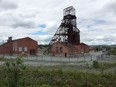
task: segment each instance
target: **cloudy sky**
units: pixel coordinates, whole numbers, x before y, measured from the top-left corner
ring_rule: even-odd
[[[28,36],[38,41],[38,44],[45,44],[49,43],[53,35],[56,31],[61,22],[61,21],[63,17],[63,9],[67,7],[72,6],[76,9],[77,23],[77,27],[80,29],[81,33],[80,32],[81,38],[81,42],[83,42],[90,45],[94,45],[105,44],[109,45],[112,44],[116,44],[116,0],[0,0],[0,43],[4,42],[8,39],[7,38],[11,36],[15,39],[26,37]]]

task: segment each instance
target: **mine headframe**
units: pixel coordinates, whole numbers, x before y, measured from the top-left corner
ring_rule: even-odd
[[[71,7],[70,5],[70,7],[64,9],[63,12],[63,19],[59,27],[56,32],[52,38],[52,39],[49,44],[49,48],[44,52],[46,53],[50,53],[50,50],[53,44],[57,42],[62,43],[69,43],[73,45],[80,44],[80,32],[78,28],[77,27],[76,21],[75,10],[72,5]]]

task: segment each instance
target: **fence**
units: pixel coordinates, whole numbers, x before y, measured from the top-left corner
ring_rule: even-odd
[[[92,62],[90,61],[98,60],[102,60],[104,57],[105,56],[98,52],[94,53],[96,52],[87,54],[83,55],[80,55],[69,57],[56,56],[46,55],[41,54],[43,53],[38,53],[38,55],[34,56],[27,56],[23,57],[24,63],[33,65],[35,64],[36,65],[40,64],[38,65],[56,65],[60,63],[64,64],[68,63],[66,64],[71,63],[81,63],[79,62],[83,63],[87,63],[85,62],[90,63]],[[2,57],[10,59],[14,59],[18,56],[14,55],[0,55],[0,56],[4,56]]]

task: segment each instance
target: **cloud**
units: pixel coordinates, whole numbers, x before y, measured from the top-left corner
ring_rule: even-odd
[[[8,10],[15,9],[19,6],[15,3],[11,2],[7,0],[0,0],[0,10],[5,10],[3,11]]]
[[[22,16],[20,13],[16,13],[12,14],[12,10],[11,12],[7,12],[3,14],[0,14],[1,18],[0,19],[0,26],[7,26],[17,29],[19,27],[23,27],[25,29],[33,28],[37,27],[36,22],[35,24],[34,17],[33,19],[30,15],[30,17],[26,16],[27,17]]]
[[[16,22],[15,20],[15,23],[11,25],[11,26],[15,28],[22,27],[26,29],[33,28],[35,28],[35,26],[34,22],[22,20],[21,22],[21,20],[17,20]]]
[[[34,39],[38,41],[38,43],[49,43],[60,24],[62,19],[63,19],[63,9],[69,6],[71,6],[73,5],[76,10],[77,22],[77,27],[80,29],[81,33],[81,42],[83,42],[91,45],[92,44],[112,44],[116,43],[116,40],[113,38],[116,38],[116,13],[116,1],[114,0],[105,0],[105,2],[102,0],[64,0],[66,1],[60,0],[48,0],[44,1],[36,0],[0,0],[0,39],[1,41],[6,39],[8,38],[6,37],[13,36],[14,39],[21,38],[27,36],[29,36]]]
[[[104,8],[106,9],[103,9],[107,12],[116,14],[116,1],[112,2],[111,2],[105,5]]]

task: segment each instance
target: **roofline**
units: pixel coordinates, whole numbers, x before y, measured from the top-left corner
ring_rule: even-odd
[[[13,40],[9,42],[3,43],[5,44],[0,45],[0,47],[11,42],[18,41],[16,40],[21,40],[27,38],[28,38],[36,42],[37,42],[37,41],[29,37],[23,37],[25,38],[21,38]]]

